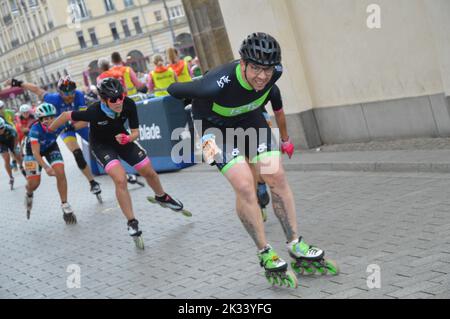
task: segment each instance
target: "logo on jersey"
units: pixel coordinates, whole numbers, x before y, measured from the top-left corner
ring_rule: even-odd
[[[142,141],[149,140],[157,140],[162,139],[162,138],[160,129],[161,128],[154,123],[149,127],[144,124],[143,126],[139,125],[140,140]]]
[[[225,84],[227,84],[231,82],[231,79],[230,81],[229,76],[222,76],[218,82],[217,80],[217,83],[220,88],[224,88]]]
[[[263,143],[259,145],[257,151],[258,149],[258,153],[262,153],[266,151],[267,151],[268,147],[266,143]]]
[[[104,121],[96,123],[101,126],[103,126],[108,125],[108,121]]]

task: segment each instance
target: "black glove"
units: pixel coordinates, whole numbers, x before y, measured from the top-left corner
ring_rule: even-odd
[[[21,87],[24,82],[13,78],[11,81],[11,86],[14,87]]]
[[[75,129],[73,125],[70,122],[66,124],[61,132],[62,133],[64,133],[70,131],[75,131]]]

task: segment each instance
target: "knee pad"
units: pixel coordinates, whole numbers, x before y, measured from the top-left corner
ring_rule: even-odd
[[[87,164],[84,158],[82,151],[79,149],[78,149],[74,151],[73,154],[75,158],[76,162],[78,166],[81,170],[85,169],[87,166]]]

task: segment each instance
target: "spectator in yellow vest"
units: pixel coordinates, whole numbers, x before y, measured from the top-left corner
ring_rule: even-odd
[[[131,67],[125,66],[119,53],[114,51],[111,56],[112,67],[110,68],[110,72],[115,73],[120,73],[123,78],[123,85],[126,90],[128,96],[130,96],[138,93],[138,89],[139,90],[146,86],[139,81],[134,71]]]
[[[154,70],[150,72],[148,79],[148,88],[150,92],[154,92],[155,97],[159,97],[168,95],[167,88],[173,83],[177,82],[177,76],[175,72],[168,66],[164,66],[164,61],[161,55],[158,54],[153,57],[153,62],[155,66]]]
[[[190,82],[192,81],[192,77],[188,63],[187,63],[182,59],[180,59],[177,49],[173,48],[168,48],[166,52],[167,57],[169,62],[169,66],[174,70],[178,78],[178,82]]]

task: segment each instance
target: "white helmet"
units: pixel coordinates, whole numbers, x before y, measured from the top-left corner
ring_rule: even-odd
[[[20,106],[19,110],[21,114],[23,114],[31,111],[32,108],[31,107],[29,104],[24,104]]]
[[[0,109],[1,109],[5,106],[4,102],[0,100]]]

